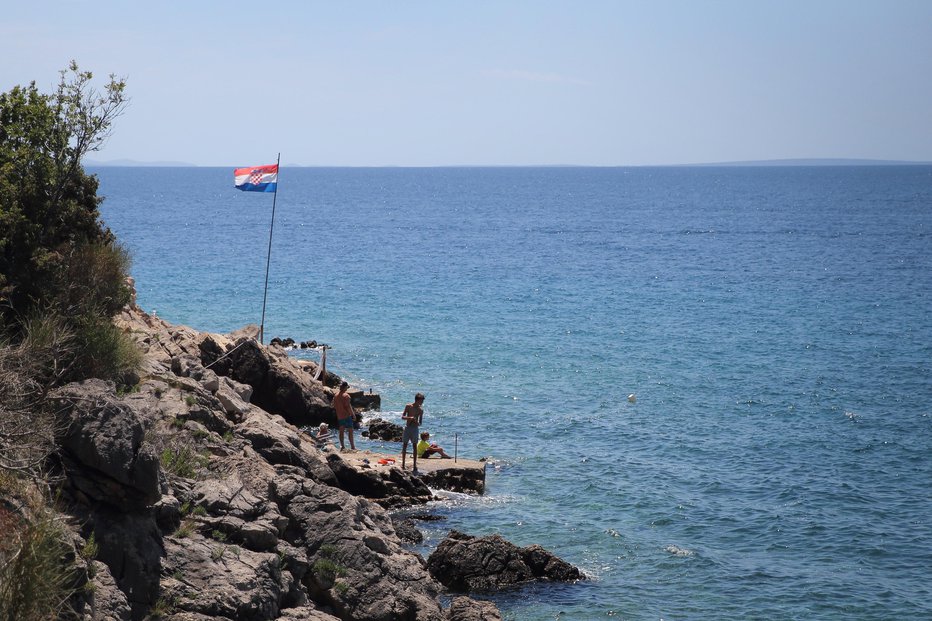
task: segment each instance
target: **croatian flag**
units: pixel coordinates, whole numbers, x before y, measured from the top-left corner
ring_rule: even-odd
[[[277,186],[278,164],[241,168],[234,169],[234,184],[237,189],[244,191],[271,192],[276,192]]]

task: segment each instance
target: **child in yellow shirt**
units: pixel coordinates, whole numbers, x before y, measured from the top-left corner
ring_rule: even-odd
[[[429,443],[430,434],[425,431],[420,434],[420,440],[416,447],[417,456],[420,458],[427,458],[431,455],[435,454],[439,454],[441,458],[450,458],[450,457],[441,446],[440,448],[436,443]]]

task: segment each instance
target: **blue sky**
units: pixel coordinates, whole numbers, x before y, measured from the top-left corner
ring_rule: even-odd
[[[113,73],[127,78],[131,105],[116,123],[112,137],[95,159],[173,160],[203,165],[248,165],[273,161],[279,151],[285,164],[342,166],[523,165],[648,165],[787,158],[859,158],[932,160],[932,0],[612,1],[314,2],[135,2],[34,0],[5,6],[0,27],[0,90],[33,81],[49,92],[70,59],[101,77]]]

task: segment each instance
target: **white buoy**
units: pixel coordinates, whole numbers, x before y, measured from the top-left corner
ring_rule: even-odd
[[[633,393],[628,395],[627,400],[631,403],[635,403],[637,399],[635,394]]]

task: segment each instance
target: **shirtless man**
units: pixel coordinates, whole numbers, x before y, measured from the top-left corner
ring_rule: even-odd
[[[422,393],[417,393],[414,398],[414,402],[406,405],[401,417],[406,423],[403,433],[402,442],[401,467],[404,471],[407,445],[411,441],[412,450],[413,468],[412,472],[417,474],[417,456],[416,447],[419,436],[419,427],[423,418],[423,412],[422,405],[425,397]]]
[[[344,380],[340,385],[338,394],[334,396],[332,404],[336,412],[338,422],[339,436],[341,451],[345,450],[344,437],[344,431],[348,430],[351,450],[355,452],[354,435],[354,428],[355,414],[351,404],[351,400],[349,395],[346,391],[348,388],[348,383]]]

